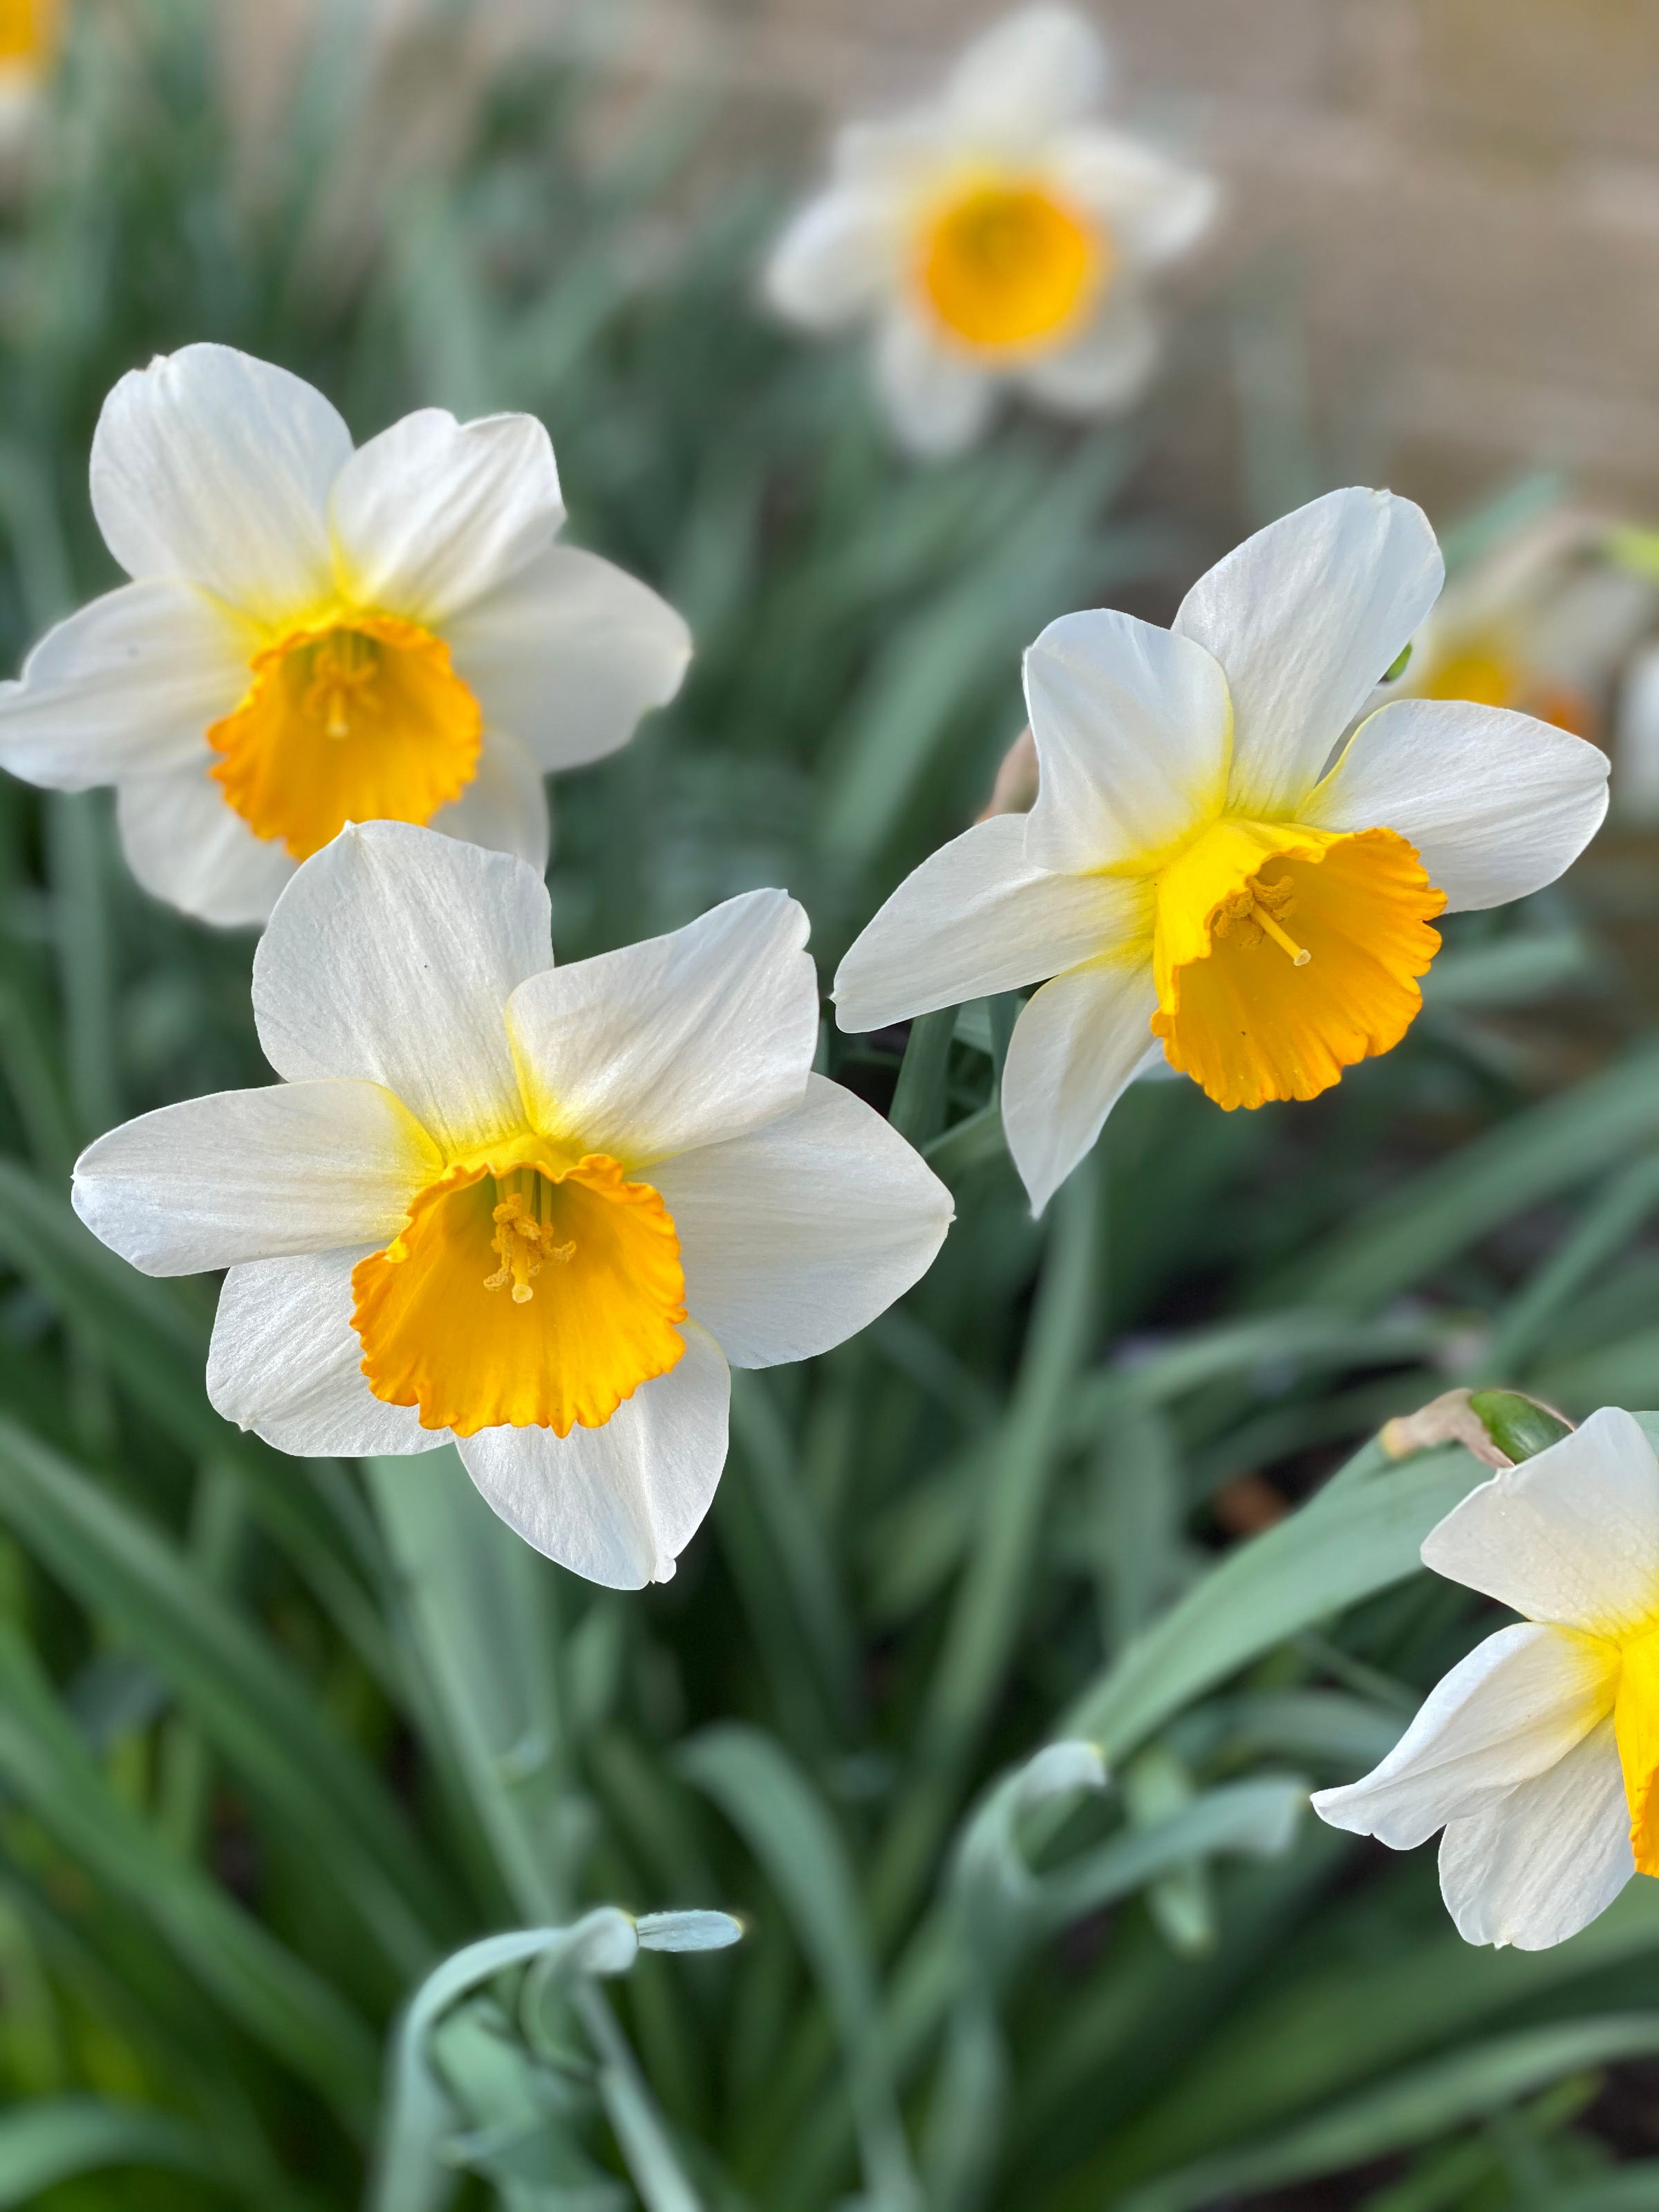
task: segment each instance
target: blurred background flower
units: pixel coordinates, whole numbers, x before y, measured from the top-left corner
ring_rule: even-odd
[[[924,456],[956,451],[983,432],[1004,383],[1058,411],[1085,416],[1121,410],[1137,396],[1154,368],[1158,340],[1145,294],[1147,274],[1191,249],[1210,221],[1216,199],[1212,180],[1095,118],[1109,76],[1106,46],[1087,21],[1066,9],[1040,6],[1013,14],[984,33],[957,63],[937,100],[885,121],[848,125],[837,137],[832,183],[795,217],[775,247],[767,274],[769,296],[781,313],[812,331],[873,323],[874,376],[898,437]]]

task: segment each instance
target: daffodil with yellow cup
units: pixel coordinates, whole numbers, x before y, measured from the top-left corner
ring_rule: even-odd
[[[896,433],[920,453],[941,454],[969,445],[989,421],[999,390],[1011,386],[1063,414],[1091,415],[1126,405],[1146,382],[1158,343],[1146,296],[1148,274],[1188,251],[1210,222],[1217,198],[1212,179],[1099,120],[1108,62],[1103,40],[1085,18],[1065,8],[1038,5],[1004,19],[963,54],[937,99],[885,121],[855,124],[839,134],[830,186],[802,210],[779,240],[767,270],[768,294],[781,313],[813,331],[872,325],[878,386]]]
[[[1485,1639],[1435,1687],[1394,1750],[1360,1782],[1315,1794],[1314,1808],[1329,1824],[1407,1850],[1443,1830],[1439,1859],[1442,1893],[1460,1932],[1469,1942],[1540,1949],[1566,1941],[1605,1909],[1634,1874],[1659,1875],[1659,1459],[1641,1425],[1631,1413],[1607,1407],[1556,1443],[1479,1486],[1431,1532],[1421,1547],[1424,1565],[1524,1616]]]
[[[343,421],[323,396],[288,372],[223,347],[197,344],[125,376],[106,401],[92,447],[92,503],[107,545],[132,580],[63,622],[34,648],[18,681],[0,687],[0,765],[39,785],[72,789],[114,783],[125,854],[146,889],[195,916],[224,925],[263,921],[294,869],[350,822],[386,817],[432,827],[545,865],[549,837],[544,773],[598,758],[625,743],[641,714],[677,691],[690,651],[684,623],[657,595],[599,556],[555,543],[564,513],[548,434],[532,416],[503,414],[463,424],[436,408],[413,413],[356,450]]]
[[[1560,874],[1591,837],[1606,813],[1607,759],[1584,740],[1510,709],[1435,699],[1393,700],[1352,726],[1434,603],[1443,577],[1436,538],[1419,507],[1387,492],[1353,489],[1330,494],[1255,534],[1193,586],[1168,631],[1113,611],[1074,613],[1051,623],[1025,656],[1026,695],[1040,769],[1031,812],[993,816],[939,850],[894,892],[847,955],[836,981],[836,1017],[844,1030],[865,1030],[981,996],[1043,982],[1017,1021],[1002,1079],[1003,1121],[1014,1160],[1038,1209],[1093,1143],[1112,1105],[1153,1050],[1229,1109],[1318,1095],[1356,1062],[1393,1048],[1417,1013],[1442,910],[1494,906],[1537,890]]]
[[[223,1415],[296,1455],[410,1454],[451,1442],[496,1513],[540,1550],[590,1579],[623,1588],[665,1579],[708,1509],[726,1456],[730,1372],[818,1353],[865,1326],[926,1272],[951,1220],[950,1194],[910,1146],[867,1104],[812,1073],[819,1008],[804,911],[781,890],[734,897],[673,934],[556,969],[546,887],[525,862],[414,827],[383,822],[349,829],[301,867],[279,899],[254,961],[253,1000],[262,1046],[282,1082],[159,1109],[100,1138],[76,1165],[74,1204],[102,1241],[154,1275],[228,1268],[209,1357],[208,1394]]]

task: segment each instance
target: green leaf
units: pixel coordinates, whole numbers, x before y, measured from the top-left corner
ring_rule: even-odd
[[[456,1905],[404,1819],[354,1747],[319,1719],[313,1695],[185,1556],[122,1503],[3,1417],[0,1417],[0,1516],[95,1616],[118,1623],[157,1669],[222,1755],[279,1815],[315,1863],[325,1865],[388,1960],[404,1973],[419,1969],[454,1923]]]
[[[395,1568],[411,1668],[418,1668],[424,1688],[416,1699],[432,1747],[453,1770],[460,1794],[483,1824],[507,1894],[519,1911],[550,1921],[568,1908],[573,1847],[568,1748],[557,1698],[559,1573],[489,1510],[452,1449],[412,1455],[370,1459],[364,1468]]]
[[[23,2206],[45,2191],[76,2177],[114,2166],[135,2166],[198,2175],[212,2180],[219,2189],[236,2189],[234,2179],[222,2171],[211,2145],[193,2130],[168,2114],[76,2095],[42,2101],[0,2114],[0,2207]]]
[[[1192,2166],[1138,2191],[1124,2200],[1123,2212],[1187,2212],[1225,2194],[1278,2186],[1346,2169],[1440,2136],[1460,2124],[1503,2111],[1540,2086],[1584,2069],[1659,2052],[1659,2022],[1647,2014],[1619,2014],[1528,2029],[1468,2049],[1449,2052],[1254,2146]]]
[[[1239,1546],[1220,1565],[1204,1576],[1068,1709],[1055,1732],[1098,1742],[1109,1760],[1119,1759],[1183,1706],[1287,1638],[1418,1571],[1419,1547],[1429,1532],[1487,1473],[1462,1449],[1431,1451],[1323,1492],[1279,1525]]]
[[[318,2090],[349,2128],[362,2130],[373,2109],[376,2064],[373,2039],[344,2000],[192,1865],[177,1857],[103,1782],[15,1627],[0,1621],[0,1775],[88,1872],[138,1910],[229,2017]]]
[[[896,2086],[886,2046],[872,1951],[842,1840],[807,1779],[773,1740],[754,1729],[732,1723],[703,1731],[682,1748],[678,1761],[682,1771],[714,1800],[741,1833],[784,1904],[838,2033],[871,2190],[899,2206],[915,2197],[916,2186],[898,2108]]]

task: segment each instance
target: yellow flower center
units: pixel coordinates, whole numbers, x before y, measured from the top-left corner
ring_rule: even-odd
[[[1615,1737],[1623,1771],[1631,1822],[1631,1841],[1638,1872],[1659,1875],[1659,1793],[1654,1787],[1659,1774],[1659,1627],[1650,1627],[1620,1642],[1617,1688],[1613,1705]]]
[[[1013,349],[1053,337],[1073,325],[1110,276],[1112,256],[1108,239],[1044,186],[1033,183],[979,180],[936,210],[923,235],[919,279],[935,315],[948,331],[973,348]]]
[[[55,0],[0,0],[0,65],[40,64],[49,60],[56,45],[58,8]]]
[[[684,1285],[675,1226],[659,1194],[602,1153],[565,1163],[510,1145],[501,1159],[459,1165],[417,1194],[398,1239],[355,1267],[353,1325],[363,1346],[362,1370],[378,1398],[419,1408],[421,1426],[469,1436],[491,1425],[540,1426],[566,1437],[574,1426],[601,1427],[641,1384],[672,1369],[684,1352]]]
[[[1192,1076],[1223,1108],[1256,1107],[1272,1099],[1310,1098],[1338,1081],[1343,1068],[1396,1044],[1422,1005],[1416,978],[1427,970],[1441,941],[1427,922],[1445,907],[1407,841],[1385,828],[1345,834],[1223,817],[1178,854],[1157,877],[1154,964],[1159,1005],[1150,1023],[1173,1066]]]
[[[210,727],[207,742],[222,757],[211,771],[230,805],[261,839],[281,841],[296,861],[329,843],[348,821],[392,819],[422,824],[465,789],[476,770],[482,739],[482,712],[473,694],[453,672],[446,643],[418,625],[383,615],[357,611],[294,631],[252,658],[252,686],[232,714]]]

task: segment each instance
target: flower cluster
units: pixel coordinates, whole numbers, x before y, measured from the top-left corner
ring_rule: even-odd
[[[61,623],[0,691],[0,764],[46,787],[113,785],[126,856],[147,890],[207,922],[261,925],[252,998],[274,1085],[169,1105],[100,1136],[75,1169],[74,1205],[99,1238],[149,1274],[224,1271],[206,1382],[221,1413],[295,1455],[411,1455],[449,1443],[501,1518],[574,1572],[623,1589],[665,1579],[708,1511],[726,1458],[730,1370],[811,1358],[860,1331],[926,1273],[953,1217],[939,1176],[872,1106],[816,1073],[821,1008],[805,911],[781,889],[751,890],[667,935],[562,967],[552,954],[544,775],[609,754],[680,685],[691,641],[672,607],[605,560],[557,542],[564,510],[547,433],[531,417],[416,412],[358,447],[328,400],[281,368],[199,344],[123,378],[103,408],[90,456],[93,507],[127,582]],[[1259,532],[1194,585],[1167,630],[1110,609],[1062,615],[1025,656],[1030,731],[993,811],[899,884],[844,958],[833,993],[840,1026],[860,1032],[1029,986],[1000,1078],[1008,1150],[1039,1212],[1089,1150],[1124,1088],[1152,1062],[1191,1079],[1223,1110],[1313,1098],[1406,1034],[1447,912],[1514,901],[1555,880],[1595,835],[1607,806],[1607,760],[1519,665],[1510,599],[1468,590],[1437,619],[1443,561],[1423,512],[1387,491],[1337,490]],[[833,186],[782,238],[769,271],[774,300],[810,325],[873,322],[884,400],[909,444],[938,453],[975,435],[1005,384],[1073,412],[1122,403],[1152,361],[1146,275],[1194,242],[1212,211],[1210,182],[1098,121],[1103,50],[1079,17],[1037,7],[973,46],[933,106],[844,136]],[[1440,1828],[1446,1901],[1470,1940],[1539,1946],[1571,1935],[1659,1851],[1659,1461],[1633,1417],[1607,1411],[1529,1463],[1498,1473],[1429,1537],[1425,1564],[1522,1613],[1453,1670],[1374,1774],[1315,1801],[1326,1820],[1406,1846]]]

